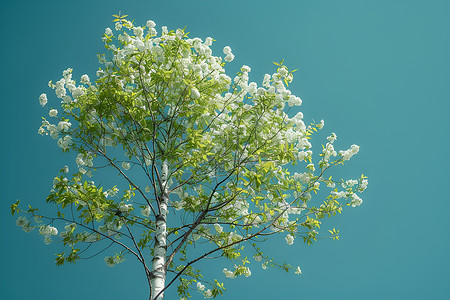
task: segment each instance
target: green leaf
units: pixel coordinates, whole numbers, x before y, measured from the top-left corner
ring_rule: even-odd
[[[13,215],[18,212],[19,208],[18,210],[18,205],[20,202],[20,200],[18,200],[13,204],[11,206],[11,214]]]

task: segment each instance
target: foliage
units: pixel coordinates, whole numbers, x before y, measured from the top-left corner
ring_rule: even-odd
[[[190,297],[193,289],[208,298],[222,294],[225,289],[221,280],[205,278],[202,271],[194,268],[195,263],[207,257],[223,258],[235,264],[233,270],[223,269],[224,276],[231,278],[251,275],[247,257],[251,255],[265,267],[271,266],[301,274],[301,268],[278,262],[263,252],[261,242],[274,235],[282,235],[290,246],[299,236],[308,246],[318,240],[321,219],[340,213],[345,206],[358,206],[363,202],[358,195],[368,186],[366,176],[353,180],[325,178],[325,173],[330,167],[342,164],[359,151],[358,145],[337,153],[332,145],[338,137],[333,133],[323,147],[318,161],[314,162],[310,135],[324,127],[324,122],[305,125],[301,111],[292,116],[292,107],[301,105],[301,99],[290,92],[287,85],[293,80],[293,71],[289,71],[282,61],[276,64],[276,72],[272,75],[266,74],[261,87],[249,80],[250,67],[244,65],[233,79],[226,75],[224,65],[235,58],[229,46],[224,48],[225,59],[212,55],[213,38],[190,38],[184,30],[169,31],[164,26],[159,36],[151,20],[144,27],[136,26],[120,14],[115,17],[115,34],[108,27],[103,36],[107,53],[99,56],[100,67],[95,82],[91,82],[88,75],[82,75],[79,85],[72,77],[72,69],[64,70],[62,79],[48,84],[61,100],[61,110],[49,109],[50,119],[44,118],[38,133],[51,136],[64,151],[76,154],[77,171],[71,175],[66,165],[55,178],[47,202],[57,208],[57,215],[52,217],[41,215],[37,209],[20,210],[18,201],[11,206],[11,214],[22,213],[17,222],[27,233],[37,227],[46,244],[58,241],[65,250],[57,255],[56,264],[73,263],[88,253],[92,245],[111,252],[105,259],[107,266],[113,266],[132,256],[141,262],[151,288],[151,299],[162,299],[164,290],[177,283],[181,299]],[[99,168],[107,168],[120,175],[122,181],[111,187],[96,184],[90,179]],[[38,98],[43,107],[48,103],[47,95],[43,94]],[[332,228],[329,238],[338,239],[339,230]],[[312,193],[316,194],[320,201],[312,199]],[[328,189],[325,196],[317,191]],[[58,235],[57,225],[64,228]]]

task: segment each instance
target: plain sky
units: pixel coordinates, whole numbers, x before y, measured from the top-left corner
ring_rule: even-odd
[[[121,11],[142,26],[149,19],[173,29],[186,26],[192,37],[214,37],[216,56],[226,44],[231,46],[236,57],[227,70],[231,77],[244,64],[253,68],[249,79],[260,83],[264,74],[275,72],[272,62],[284,59],[288,68],[299,68],[290,89],[304,101],[300,109],[308,121],[325,119],[324,134],[335,132],[338,136],[337,147],[345,149],[354,143],[361,146],[360,153],[346,166],[337,170],[343,177],[354,178],[363,173],[369,177],[369,187],[363,196],[364,204],[326,222],[341,229],[340,241],[322,240],[309,248],[299,240],[289,247],[281,238],[269,242],[268,252],[302,268],[303,275],[286,274],[279,270],[263,270],[257,262],[251,261],[252,277],[235,280],[226,279],[220,274],[223,267],[231,267],[227,261],[209,261],[203,265],[224,280],[227,291],[224,300],[264,299],[367,299],[450,299],[450,199],[449,195],[450,111],[450,1],[419,0],[209,1],[105,1],[2,1],[0,64],[1,99],[0,122],[2,130],[0,197],[0,234],[2,238],[0,253],[0,299],[91,300],[148,299],[146,281],[138,265],[130,261],[109,269],[100,257],[61,267],[54,266],[54,254],[60,250],[57,245],[46,246],[36,231],[26,235],[16,225],[8,207],[18,198],[34,206],[43,207],[54,176],[65,163],[73,163],[73,157],[62,153],[52,140],[36,134],[44,111],[39,105],[38,96],[44,92],[50,94],[46,82],[59,79],[64,69],[73,66],[75,77],[87,73],[93,79],[98,66],[96,54],[103,51],[101,37],[106,27],[113,27],[111,15]],[[166,292],[166,299],[176,299],[176,290]],[[192,299],[203,299],[199,294]]]

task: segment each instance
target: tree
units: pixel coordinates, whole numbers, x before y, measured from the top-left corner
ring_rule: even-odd
[[[318,157],[313,157],[310,136],[324,125],[323,121],[305,126],[301,111],[290,117],[292,107],[301,105],[302,101],[287,89],[294,76],[282,62],[276,64],[276,73],[265,75],[261,88],[249,80],[250,67],[244,65],[233,81],[225,72],[224,65],[235,57],[228,46],[223,49],[224,58],[213,56],[211,48],[214,39],[189,38],[184,30],[169,31],[165,26],[159,36],[152,20],[142,27],[136,26],[124,16],[116,16],[115,25],[116,37],[108,27],[103,36],[107,53],[99,56],[100,68],[95,82],[91,82],[88,75],[83,75],[78,85],[72,78],[72,69],[64,70],[62,79],[49,85],[61,101],[61,110],[50,109],[39,130],[40,135],[50,135],[64,152],[76,154],[77,171],[71,175],[66,165],[53,180],[53,188],[45,201],[56,207],[55,216],[42,215],[37,208],[21,209],[18,201],[11,206],[12,214],[21,213],[16,223],[27,232],[37,228],[47,244],[58,243],[65,249],[55,257],[56,264],[73,263],[92,249],[109,251],[105,261],[111,267],[124,261],[126,256],[135,258],[141,263],[150,288],[150,299],[163,299],[165,289],[177,284],[181,300],[191,296],[190,290],[197,290],[207,298],[222,294],[225,289],[220,280],[203,277],[202,271],[195,269],[195,263],[207,257],[223,258],[234,263],[234,269],[222,269],[225,277],[251,276],[247,258],[251,255],[265,268],[270,266],[301,274],[301,268],[278,262],[263,252],[262,245],[270,236],[283,235],[289,246],[299,237],[308,245],[316,241],[322,218],[333,216],[347,206],[359,206],[362,202],[358,194],[364,191],[368,182],[364,175],[355,180],[325,178],[326,170],[350,159],[360,148],[355,145],[338,153],[333,145],[337,135],[331,134]],[[104,167],[119,175],[122,181],[112,186],[96,184],[89,178]],[[326,236],[337,240],[339,231],[332,228]],[[47,104],[47,95],[43,94],[38,98],[42,107]],[[311,193],[317,194],[318,201],[312,199]],[[323,186],[327,192],[317,192]],[[292,172],[300,168],[304,172]]]

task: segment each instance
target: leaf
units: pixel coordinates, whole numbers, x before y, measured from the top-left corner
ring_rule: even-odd
[[[11,206],[11,214],[13,215],[18,212],[18,205],[20,202],[20,200],[18,200],[13,204]]]

